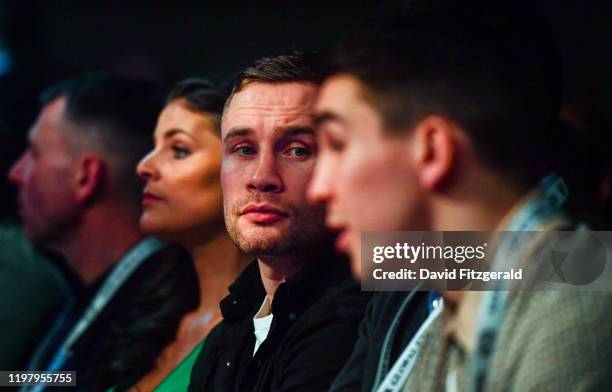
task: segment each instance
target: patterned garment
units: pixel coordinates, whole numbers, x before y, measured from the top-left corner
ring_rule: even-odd
[[[549,291],[545,292],[518,292],[509,299],[504,320],[490,365],[485,386],[485,391],[593,391],[612,390],[612,294],[605,292]],[[439,317],[430,329],[416,365],[403,391],[441,391],[445,390],[468,391],[470,387],[469,381],[470,365],[469,352],[452,336],[444,337],[444,317]]]
[[[562,291],[530,291],[512,290],[509,294],[504,317],[489,365],[484,386],[484,391],[589,391],[612,390],[612,292],[590,292],[567,288]],[[480,302],[484,292],[464,292],[460,303],[454,309],[446,307],[444,313],[432,324],[420,353],[418,361],[405,386],[403,391],[470,391],[471,354],[474,350]],[[551,253],[546,251],[548,234],[554,230],[571,230],[576,227],[560,214],[541,227],[541,231],[531,239],[522,256],[519,265],[536,269],[545,274],[549,272]],[[571,239],[573,245],[580,245],[580,236]]]

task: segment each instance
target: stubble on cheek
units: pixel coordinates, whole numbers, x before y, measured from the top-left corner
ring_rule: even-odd
[[[320,205],[313,206],[307,202],[305,196],[302,200],[298,197],[294,204],[283,202],[291,195],[284,192],[280,194],[255,192],[251,193],[247,189],[248,175],[243,167],[230,159],[225,159],[221,168],[221,181],[223,193],[224,216],[227,230],[232,240],[243,252],[253,255],[284,255],[305,250],[313,246],[320,246],[329,234],[324,224],[324,207]],[[278,207],[289,214],[288,220],[269,226],[253,224],[245,221],[240,223],[241,211],[250,203],[269,203]],[[284,178],[290,182],[283,184],[289,190],[303,189],[304,194],[313,172],[314,166],[314,161],[288,168],[291,173],[286,172]]]
[[[232,202],[227,199],[224,203],[224,214],[226,227],[232,241],[245,253],[257,256],[267,254],[284,254],[291,246],[291,236],[287,233],[291,231],[291,227],[281,227],[282,223],[268,226],[251,223],[244,220],[240,222],[242,209],[251,202],[261,203],[263,201],[260,193],[244,197]],[[290,219],[294,217],[291,213]]]

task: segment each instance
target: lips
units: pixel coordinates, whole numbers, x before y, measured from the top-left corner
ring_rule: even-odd
[[[265,205],[249,204],[241,211],[241,216],[243,216],[248,220],[253,223],[260,224],[271,224],[282,220],[288,217],[288,214],[283,211],[279,209],[269,205]]]
[[[143,191],[142,200],[143,205],[150,204],[157,202],[162,200],[162,198],[151,192],[147,190]]]

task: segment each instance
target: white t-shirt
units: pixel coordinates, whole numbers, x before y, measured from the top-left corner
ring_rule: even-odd
[[[254,356],[260,346],[265,340],[269,332],[273,317],[267,296],[266,296],[257,314],[253,317],[254,333],[256,338],[255,343],[253,355]]]

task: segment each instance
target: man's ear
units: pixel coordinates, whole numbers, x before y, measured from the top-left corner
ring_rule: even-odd
[[[432,190],[438,189],[449,176],[456,162],[457,148],[455,137],[457,136],[457,128],[454,123],[440,116],[428,116],[418,124],[414,133],[415,163],[418,179],[423,189]]]
[[[106,170],[106,166],[105,163],[95,156],[89,155],[84,155],[79,161],[76,189],[76,202],[80,205],[84,205],[88,203],[93,199],[95,194],[100,190],[103,184]]]

